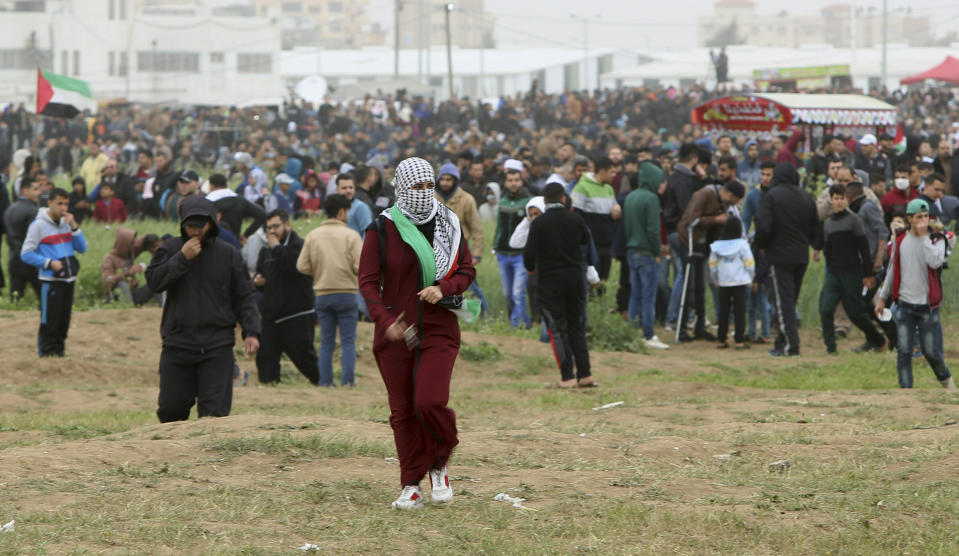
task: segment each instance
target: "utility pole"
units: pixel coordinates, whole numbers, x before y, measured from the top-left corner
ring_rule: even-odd
[[[485,87],[484,83],[485,77],[485,27],[482,12],[477,12],[476,16],[479,21],[478,27],[480,30],[481,36],[480,40],[479,79],[478,95],[481,100],[485,95]]]
[[[418,80],[422,85],[423,77],[423,6],[424,0],[418,0],[417,5],[417,14],[418,30],[417,37],[418,59]]]
[[[158,74],[157,69],[158,65],[157,60],[157,39],[152,39],[152,58],[150,68],[152,72],[153,103],[159,103],[158,88]]]
[[[588,34],[589,18],[583,16],[582,21],[584,27],[583,36],[583,51],[582,76],[580,80],[581,86],[583,90],[589,90],[588,71],[589,47],[589,38]],[[575,20],[577,18],[576,14],[570,13],[569,17]],[[598,70],[597,72],[597,84],[598,82]],[[593,17],[599,17],[598,15]]]
[[[887,74],[887,19],[888,11],[887,0],[883,0],[882,7],[882,45],[881,68],[881,73],[879,89],[880,94],[886,86]]]
[[[397,80],[399,76],[399,64],[400,42],[400,29],[399,25],[400,17],[400,12],[402,4],[402,0],[395,0],[394,5],[394,80]]]
[[[445,7],[446,44],[448,68],[448,84],[450,99],[454,98],[453,74],[451,48],[451,30],[450,21],[451,13],[454,8],[454,3],[447,3]]]
[[[589,89],[588,82],[588,27],[589,23],[588,19],[583,19],[584,31],[584,40],[583,63],[583,73],[582,82],[584,91]]]

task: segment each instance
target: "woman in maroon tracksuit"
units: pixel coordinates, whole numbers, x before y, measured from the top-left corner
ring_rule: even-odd
[[[398,164],[395,175],[396,205],[382,214],[366,233],[359,269],[359,286],[375,324],[373,352],[388,392],[392,427],[401,469],[402,494],[393,504],[394,509],[422,508],[424,502],[419,483],[426,474],[430,474],[432,502],[446,502],[452,498],[446,467],[447,460],[458,442],[454,411],[447,407],[452,369],[460,347],[460,334],[456,314],[438,304],[446,296],[461,295],[476,277],[471,256],[455,215],[434,198],[435,179],[432,167],[422,158],[409,158]]]

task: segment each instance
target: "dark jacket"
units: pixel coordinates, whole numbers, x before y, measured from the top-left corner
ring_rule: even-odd
[[[668,179],[668,183],[663,200],[663,219],[667,233],[676,232],[679,223],[693,194],[704,186],[702,180],[690,169],[678,163],[676,167]]]
[[[216,210],[221,213],[221,223],[237,236],[241,234],[244,219],[252,219],[251,223],[242,233],[243,237],[249,237],[265,224],[265,212],[261,207],[236,194],[218,198],[214,203]]]
[[[538,283],[545,284],[543,277],[572,274],[578,276],[583,268],[583,257],[581,246],[589,244],[590,232],[583,218],[563,207],[547,208],[546,212],[531,223],[529,236],[523,252],[524,265],[527,270],[536,272]]]
[[[157,249],[146,272],[147,283],[154,293],[167,292],[167,300],[164,305],[161,326],[162,345],[201,352],[234,344],[235,336],[234,329],[239,320],[243,330],[243,337],[260,335],[261,329],[259,312],[256,306],[255,291],[239,251],[218,238],[219,231],[214,204],[198,196],[186,197],[181,206],[181,236],[168,238]],[[196,215],[205,216],[211,221],[211,228],[203,240],[202,251],[191,261],[180,251],[188,237],[182,224],[183,220]]]
[[[822,223],[822,247],[827,268],[830,272],[839,273],[852,273],[864,276],[872,276],[873,257],[870,253],[868,240],[861,221],[858,215],[847,209],[840,213],[833,214]]]
[[[757,218],[756,244],[763,249],[770,264],[807,264],[810,245],[818,249],[820,225],[815,203],[808,193],[800,189],[798,172],[790,162],[776,164],[772,186],[762,197]]]
[[[260,301],[260,309],[263,320],[277,322],[296,316],[313,312],[313,284],[312,277],[298,272],[296,264],[305,241],[291,230],[286,241],[271,248],[267,245],[259,251],[256,271],[265,278],[266,282],[262,289],[263,295]]]
[[[10,249],[9,254],[11,259],[19,260],[23,242],[30,225],[36,218],[38,213],[39,208],[38,204],[28,200],[25,198],[21,197],[5,211],[3,218],[5,231],[7,235],[7,242]]]

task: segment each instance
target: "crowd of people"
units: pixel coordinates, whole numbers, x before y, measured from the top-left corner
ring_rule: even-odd
[[[277,383],[283,353],[313,385],[333,387],[336,330],[342,345],[340,386],[354,385],[358,318],[375,323],[374,354],[388,390],[404,489],[395,507],[421,506],[420,480],[429,473],[436,502],[452,497],[445,465],[456,442],[455,415],[446,406],[452,369],[459,346],[457,319],[495,318],[474,271],[485,256],[495,257],[510,326],[541,329],[541,340],[552,343],[561,375],[556,388],[596,388],[589,361],[586,308],[591,299],[607,296],[652,349],[673,349],[655,330],[674,332],[676,342],[708,341],[725,350],[770,343],[770,356],[800,355],[798,300],[811,255],[826,262],[818,309],[825,351],[837,353],[836,337],[863,331],[862,352],[896,348],[900,387],[911,388],[913,349],[918,346],[944,388],[956,388],[944,360],[940,313],[942,278],[959,213],[959,103],[944,89],[884,95],[900,107],[907,143],[896,151],[892,131],[854,136],[827,133],[814,153],[797,152],[801,130],[756,137],[717,134],[689,123],[690,109],[711,94],[702,89],[627,89],[547,95],[534,88],[528,94],[500,100],[496,106],[457,99],[440,103],[403,94],[315,108],[295,103],[276,109],[106,107],[93,119],[26,118],[21,110],[8,110],[0,120],[0,151],[16,169],[0,196],[9,255],[10,295],[17,301],[31,285],[42,303],[39,355],[63,357],[85,220],[112,223],[148,218],[178,223],[178,232],[161,238],[120,227],[101,267],[104,300],[162,304],[159,419],[185,420],[196,403],[200,416],[229,414],[236,366],[232,350],[237,323],[263,383]],[[292,230],[291,220],[318,214],[326,219],[302,239]],[[62,175],[70,180],[70,192],[53,186]],[[495,228],[490,246],[484,240],[484,222]],[[134,263],[143,251],[152,254],[150,264]],[[321,336],[319,353],[313,345],[317,323]]]

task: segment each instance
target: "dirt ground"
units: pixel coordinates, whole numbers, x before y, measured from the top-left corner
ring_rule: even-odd
[[[956,403],[937,390],[901,392],[895,389],[830,392],[746,388],[700,380],[721,366],[764,369],[797,364],[797,360],[773,360],[761,349],[717,353],[713,345],[700,343],[648,354],[594,353],[592,357],[599,388],[565,392],[546,387],[558,377],[549,347],[536,341],[463,333],[465,344],[491,343],[503,354],[499,361],[457,361],[450,404],[457,412],[461,443],[449,468],[467,511],[492,505],[497,492],[520,494],[538,515],[559,518],[570,512],[566,493],[601,492],[606,504],[641,502],[650,513],[641,519],[667,520],[669,514],[694,515],[713,506],[753,527],[782,530],[799,524],[796,535],[814,535],[820,526],[836,527],[829,517],[786,506],[782,493],[770,495],[770,481],[796,477],[788,492],[812,489],[824,467],[847,473],[897,474],[903,483],[921,485],[953,480],[959,461],[956,446]],[[346,477],[376,486],[367,512],[388,508],[398,482],[384,389],[370,351],[371,326],[361,324],[356,389],[316,389],[303,382],[267,388],[256,384],[253,360],[239,357],[240,366],[251,373],[250,385],[235,389],[233,416],[170,424],[155,423],[160,310],[142,309],[75,313],[64,359],[39,359],[35,351],[36,314],[25,312],[0,312],[0,376],[0,524],[16,517],[20,546],[0,537],[0,553],[81,551],[142,552],[146,546],[120,533],[110,541],[89,538],[50,516],[102,503],[105,499],[90,485],[99,485],[132,509],[141,496],[163,501],[166,494],[272,484],[280,491],[297,491],[312,483],[334,484]],[[302,457],[295,451],[240,450],[226,458],[223,446],[239,440],[277,436],[286,440],[341,440],[369,445],[369,455]],[[635,540],[634,549],[691,551],[806,552],[801,546],[782,544],[758,533],[756,544],[722,544],[700,529],[674,534],[685,545],[644,544],[626,524],[620,534]],[[239,543],[253,552],[291,553],[300,543],[318,541],[324,549],[338,546],[298,535],[296,526],[276,519]],[[231,534],[221,522],[201,525],[212,536],[222,536],[215,550],[199,532],[194,539],[155,540],[163,553],[225,551],[222,538]],[[604,538],[618,534],[614,518],[603,519],[598,540],[577,540],[579,548],[618,553]],[[807,367],[835,362],[817,349],[799,359]],[[354,546],[357,552],[384,550],[373,528],[369,538]],[[166,473],[166,477],[132,493],[122,485]],[[791,467],[780,474],[768,470],[769,463],[788,458]],[[865,515],[876,528],[891,527],[895,519]],[[105,427],[105,435],[82,429],[64,432],[63,426]],[[600,502],[591,498],[584,506],[602,514]],[[869,499],[858,513],[868,514],[878,501]],[[617,400],[625,403],[609,409],[593,409]],[[415,546],[399,544],[396,551],[420,551]],[[816,342],[808,330],[803,341]],[[547,551],[563,550],[561,541]],[[123,509],[109,515],[121,520]]]

